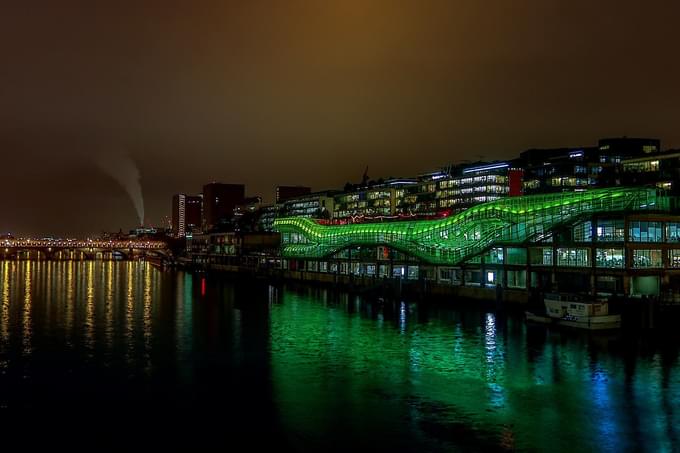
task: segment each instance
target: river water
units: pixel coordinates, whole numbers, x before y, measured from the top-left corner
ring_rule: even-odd
[[[144,262],[4,262],[0,262],[0,416],[9,421],[4,432],[53,443],[65,439],[84,445],[220,447],[276,445],[275,450],[472,451],[673,451],[680,437],[680,337],[668,332],[644,335],[592,334],[526,326],[521,317],[451,304],[382,303],[324,289],[277,287],[260,282],[236,281],[223,275],[162,272]]]

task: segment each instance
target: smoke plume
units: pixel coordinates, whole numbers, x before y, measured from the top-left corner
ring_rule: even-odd
[[[96,162],[97,166],[105,173],[112,177],[126,192],[130,198],[136,210],[139,221],[139,225],[143,225],[144,221],[144,202],[140,180],[141,180],[139,169],[133,160],[128,156],[124,154],[102,154],[97,157]]]

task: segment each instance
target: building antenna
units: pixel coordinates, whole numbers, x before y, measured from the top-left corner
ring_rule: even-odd
[[[366,166],[364,173],[362,177],[362,186],[366,186],[369,179],[368,172],[368,166]]]

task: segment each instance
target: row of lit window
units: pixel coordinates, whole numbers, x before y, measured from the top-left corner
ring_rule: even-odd
[[[498,200],[503,197],[490,195],[486,196],[463,197],[440,199],[439,204],[440,208],[446,208],[452,206],[466,204],[472,204],[481,203]]]
[[[563,177],[553,177],[550,181],[552,186],[563,186],[568,187],[587,186],[589,182],[588,178]]]
[[[628,228],[628,240],[632,242],[664,242],[664,229],[665,231],[665,242],[680,242],[680,222],[635,221],[630,221]],[[573,228],[573,237],[575,241],[582,242],[591,242],[593,238],[593,232],[598,241],[621,242],[625,240],[625,224],[623,219],[618,220],[598,220],[594,232],[593,230],[591,221],[587,221],[578,225]]]
[[[557,248],[556,253],[556,265],[567,267],[591,267],[590,249],[580,248]],[[625,250],[621,248],[595,249],[595,266],[601,268],[625,268]],[[663,267],[663,251],[658,249],[648,250],[632,250],[631,268],[658,268]],[[553,266],[553,254],[551,248],[530,249],[531,265]],[[680,268],[680,249],[672,249],[668,251],[669,267]],[[502,253],[501,255],[499,264],[502,263]]]
[[[319,207],[319,202],[318,200],[315,200],[311,201],[299,202],[289,203],[286,207],[289,209],[303,209],[313,207]]]
[[[391,195],[389,191],[372,191],[367,194],[367,198],[370,200],[389,198],[390,198],[390,194]]]
[[[444,189],[454,187],[467,185],[486,184],[490,183],[503,184],[507,184],[508,180],[508,177],[504,175],[484,175],[486,176],[481,176],[460,178],[445,180],[439,182],[440,189]]]
[[[501,185],[485,185],[459,189],[455,189],[441,190],[437,192],[436,197],[439,198],[445,198],[459,195],[463,194],[482,193],[496,193],[503,194],[509,192],[509,187]]]
[[[650,172],[659,171],[660,165],[659,160],[653,160],[655,161],[632,162],[623,164],[624,171],[633,172]]]

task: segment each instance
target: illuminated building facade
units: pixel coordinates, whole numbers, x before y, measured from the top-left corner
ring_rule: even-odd
[[[199,231],[201,227],[202,211],[202,196],[194,196],[183,194],[177,194],[173,196],[172,207],[172,232],[175,237],[185,237],[187,233],[195,233]]]
[[[301,217],[306,218],[329,219],[333,217],[334,209],[334,197],[340,191],[325,191],[321,192],[317,192],[302,196],[290,199],[281,204],[279,215],[286,217]]]
[[[648,157],[660,152],[660,141],[656,139],[634,138],[622,138],[600,139],[598,146],[548,149],[531,149],[521,153],[520,158],[525,172],[523,185],[525,194],[547,193],[564,191],[583,190],[590,188],[605,187],[621,185],[622,164],[625,160]]]
[[[338,194],[334,198],[334,206],[333,219],[355,221],[361,221],[365,219],[396,218],[406,211],[405,199],[407,191],[418,182],[414,179],[394,179],[381,183]]]
[[[678,189],[678,181],[680,181],[680,150],[670,150],[665,152],[622,160],[621,181],[623,185],[642,185],[655,186],[662,189],[677,193]]]
[[[521,195],[523,171],[517,162],[498,162],[482,163],[457,167],[452,175],[445,175],[438,177],[435,182],[435,193],[436,209],[441,210],[450,210],[455,213],[469,208],[478,204],[498,200],[505,197]]]
[[[358,276],[372,278],[398,278],[429,281],[433,284],[483,288],[500,285],[506,289],[527,293],[531,288],[572,290],[576,288],[592,293],[639,295],[657,295],[680,290],[680,221],[675,198],[654,188],[615,188],[506,198],[476,206],[444,219],[326,226],[309,219],[293,218],[276,219],[274,228],[281,232],[283,267],[288,270]]]
[[[270,204],[268,205],[261,206],[258,212],[258,220],[259,230],[268,232],[273,231],[274,222],[277,217],[279,217],[279,212],[281,208],[281,204]]]

